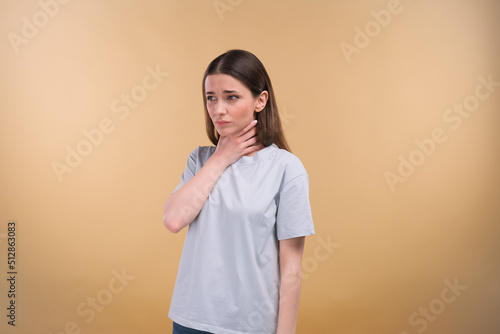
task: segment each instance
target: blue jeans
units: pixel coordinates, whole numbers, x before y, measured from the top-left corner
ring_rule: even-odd
[[[173,322],[173,330],[172,334],[214,334],[212,333],[198,330],[185,327],[175,322]]]

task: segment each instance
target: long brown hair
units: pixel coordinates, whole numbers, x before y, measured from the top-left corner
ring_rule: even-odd
[[[274,143],[281,149],[290,150],[283,132],[279,114],[271,81],[264,66],[258,58],[253,54],[247,51],[234,49],[228,51],[214,59],[208,66],[203,77],[202,90],[204,105],[207,136],[213,144],[217,145],[219,139],[219,135],[214,126],[208,114],[205,90],[205,81],[208,75],[217,74],[226,74],[231,76],[243,83],[251,92],[254,98],[258,97],[263,91],[268,91],[268,99],[266,105],[263,110],[255,114],[257,121],[257,137],[259,142],[266,147]]]

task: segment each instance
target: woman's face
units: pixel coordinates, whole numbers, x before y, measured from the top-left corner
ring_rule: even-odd
[[[268,95],[267,91],[262,92],[257,98],[253,97],[252,93],[243,83],[231,76],[226,74],[213,74],[207,76],[205,82],[205,91],[207,102],[207,109],[210,117],[214,125],[220,136],[232,135],[238,132],[249,124],[255,119],[255,113],[260,111],[265,107]]]

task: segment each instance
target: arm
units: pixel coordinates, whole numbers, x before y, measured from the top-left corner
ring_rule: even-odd
[[[295,332],[299,308],[301,284],[301,262],[305,241],[305,237],[298,237],[289,239],[281,240],[279,242],[280,276],[281,276],[280,289],[280,295],[277,334],[294,334]]]
[[[215,152],[207,161],[200,171],[180,188],[172,194],[166,203],[163,210],[164,214],[163,223],[171,232],[176,233],[192,222],[200,212],[210,193],[225,169],[231,164],[238,160],[242,156],[256,151],[262,148],[262,145],[257,143],[255,126],[256,122],[252,122],[245,128],[233,135],[221,137],[219,141]]]
[[[176,233],[192,222],[196,217],[200,211],[213,188],[224,170],[227,166],[221,159],[211,156],[199,172],[174,193],[170,197],[166,203],[163,210],[164,214],[163,220],[164,224],[171,232]]]

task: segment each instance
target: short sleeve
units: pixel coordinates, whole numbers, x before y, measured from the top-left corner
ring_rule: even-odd
[[[301,174],[284,185],[279,194],[279,198],[276,223],[277,225],[277,236],[278,240],[286,239],[315,234],[309,198],[309,180],[307,174]]]
[[[175,188],[173,192],[177,191],[177,190],[190,180],[196,173],[197,164],[199,148],[201,147],[198,147],[189,155],[184,172],[181,177],[181,180],[177,187]]]

